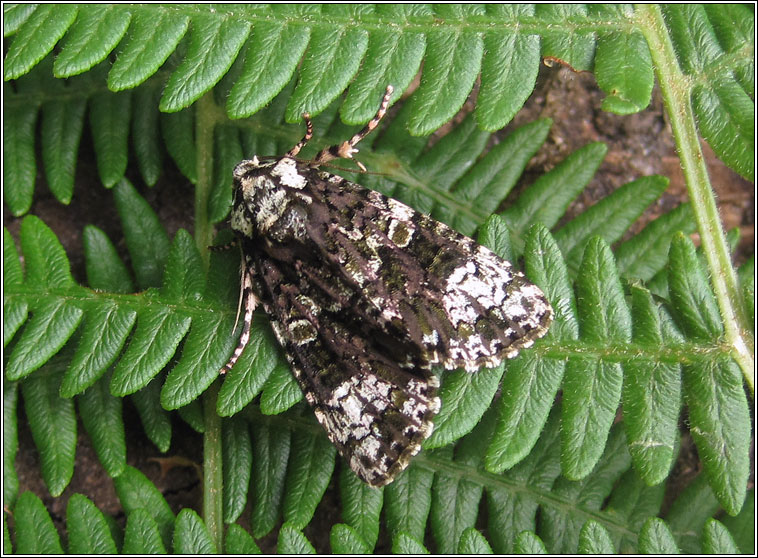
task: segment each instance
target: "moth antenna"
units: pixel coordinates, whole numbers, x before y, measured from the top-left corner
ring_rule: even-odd
[[[245,277],[247,270],[243,260],[240,267],[240,288],[239,292],[237,310],[234,325],[232,329],[233,333],[236,329],[238,324],[242,306],[244,298],[245,282]]]
[[[390,99],[394,89],[392,85],[388,85],[378,110],[373,119],[367,123],[365,127],[357,133],[349,140],[337,145],[332,146],[324,149],[317,155],[312,164],[315,167],[332,160],[339,158],[344,158],[353,159],[352,155],[359,150],[354,146],[376,128],[381,120],[386,114]],[[356,162],[359,167],[365,172],[366,168],[360,162]]]
[[[294,158],[313,136],[313,125],[308,112],[304,112],[302,116],[305,121],[306,125],[306,132],[303,138],[292,148],[284,156]]]

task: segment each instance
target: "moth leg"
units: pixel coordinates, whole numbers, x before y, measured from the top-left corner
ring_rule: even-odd
[[[228,362],[220,369],[219,374],[226,374],[235,364],[243,352],[250,339],[250,332],[254,310],[258,303],[258,300],[253,291],[253,276],[252,269],[247,265],[243,264],[241,286],[241,303],[238,308],[238,312],[234,330],[239,317],[240,309],[244,307],[243,322],[243,328],[239,339],[238,344]]]
[[[393,85],[388,85],[381,102],[380,107],[374,117],[362,130],[357,133],[348,141],[326,148],[320,152],[313,161],[312,166],[316,167],[322,164],[338,158],[344,158],[353,159],[352,155],[358,152],[355,145],[375,129],[386,113],[390,98],[394,90]],[[356,164],[365,172],[367,168],[361,163],[356,160]]]
[[[208,249],[213,252],[220,252],[228,250],[238,246],[238,239],[236,238],[225,244],[214,246],[208,246]]]
[[[302,139],[291,149],[286,153],[285,157],[289,157],[294,158],[313,136],[313,127],[312,122],[308,113],[307,112],[302,115],[305,121],[306,125],[306,133]]]

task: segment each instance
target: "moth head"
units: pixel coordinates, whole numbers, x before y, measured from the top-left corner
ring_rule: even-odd
[[[299,170],[295,159],[286,156],[278,159],[260,161],[257,157],[240,162],[233,171],[234,183],[234,199],[231,217],[231,228],[240,235],[250,239],[270,235],[285,237],[293,232],[287,229],[303,220],[297,204],[292,203],[306,184],[306,180]],[[294,189],[296,196],[292,198]],[[301,227],[296,227],[299,233]]]

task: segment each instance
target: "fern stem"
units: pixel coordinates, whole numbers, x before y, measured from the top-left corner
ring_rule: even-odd
[[[208,389],[203,398],[204,406],[204,421],[205,431],[204,436],[203,491],[203,518],[216,548],[221,552],[223,548],[222,542],[223,528],[223,507],[222,442],[221,419],[217,413],[217,397],[219,389],[219,382],[215,381]]]
[[[212,186],[213,142],[213,133],[215,121],[215,106],[211,91],[199,99],[196,105],[196,128],[195,138],[197,157],[197,183],[195,187],[195,202],[194,237],[205,266],[208,266],[210,254],[207,248],[212,243],[212,227],[208,220],[208,202]]]
[[[648,43],[681,163],[688,192],[700,235],[702,247],[711,275],[711,280],[725,327],[725,338],[731,348],[732,356],[741,368],[750,390],[754,394],[754,340],[749,332],[748,319],[745,315],[735,271],[732,265],[728,246],[719,215],[700,144],[691,103],[691,81],[680,69],[659,5],[648,4],[635,7],[642,32]]]
[[[203,396],[205,433],[204,437],[203,494],[203,518],[216,548],[220,553],[223,548],[223,508],[222,443],[221,420],[217,413],[218,382],[214,382]],[[195,137],[197,156],[197,183],[195,187],[195,224],[194,237],[205,266],[207,269],[210,254],[208,248],[212,241],[212,227],[208,219],[208,202],[212,186],[213,136],[215,121],[215,106],[211,91],[199,99],[196,106],[196,130]]]

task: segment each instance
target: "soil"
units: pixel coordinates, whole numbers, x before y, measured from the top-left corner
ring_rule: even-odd
[[[506,130],[541,117],[551,117],[553,124],[548,140],[529,164],[521,183],[527,184],[556,165],[571,152],[590,142],[601,141],[608,145],[608,154],[593,180],[569,210],[567,218],[576,215],[623,184],[645,175],[658,174],[668,177],[671,182],[667,191],[642,217],[629,234],[639,231],[646,223],[688,199],[683,178],[660,96],[656,88],[650,107],[638,114],[619,116],[599,110],[603,96],[590,73],[575,73],[564,67],[543,67],[534,93]],[[56,233],[70,258],[75,279],[86,284],[81,240],[84,224],[93,224],[105,231],[111,239],[120,239],[122,235],[111,192],[100,186],[90,140],[86,131],[81,143],[73,202],[64,207],[51,196],[40,172],[31,214],[37,215]],[[199,470],[202,463],[202,437],[181,420],[174,419],[171,449],[164,456],[144,437],[137,414],[128,398],[124,401],[124,419],[127,426],[127,462],[148,476],[164,494],[175,513],[186,506],[200,511],[201,495]],[[29,431],[21,402],[19,406],[19,447],[16,463],[20,483],[19,494],[29,489],[42,498],[60,532],[64,533],[66,504],[71,493],[82,493],[124,527],[124,516],[112,482],[99,463],[86,432],[80,422],[74,477],[60,498],[51,497],[40,475],[39,458]],[[740,226],[740,243],[735,258],[737,265],[754,253],[754,186],[719,162],[707,145],[702,144],[726,229]],[[130,169],[128,176],[159,215],[171,237],[181,227],[193,232],[192,185],[174,168],[165,155],[167,171],[153,188],[143,186],[136,170]],[[332,524],[337,522],[338,490],[333,482],[306,534],[320,552],[329,552],[328,534]],[[673,480],[681,487],[701,470],[696,451],[684,451],[677,467],[681,477]],[[4,204],[4,222],[17,240],[20,220],[12,217]],[[270,536],[258,542],[264,551],[275,551],[276,539]],[[122,239],[116,246],[127,264],[129,257]]]

